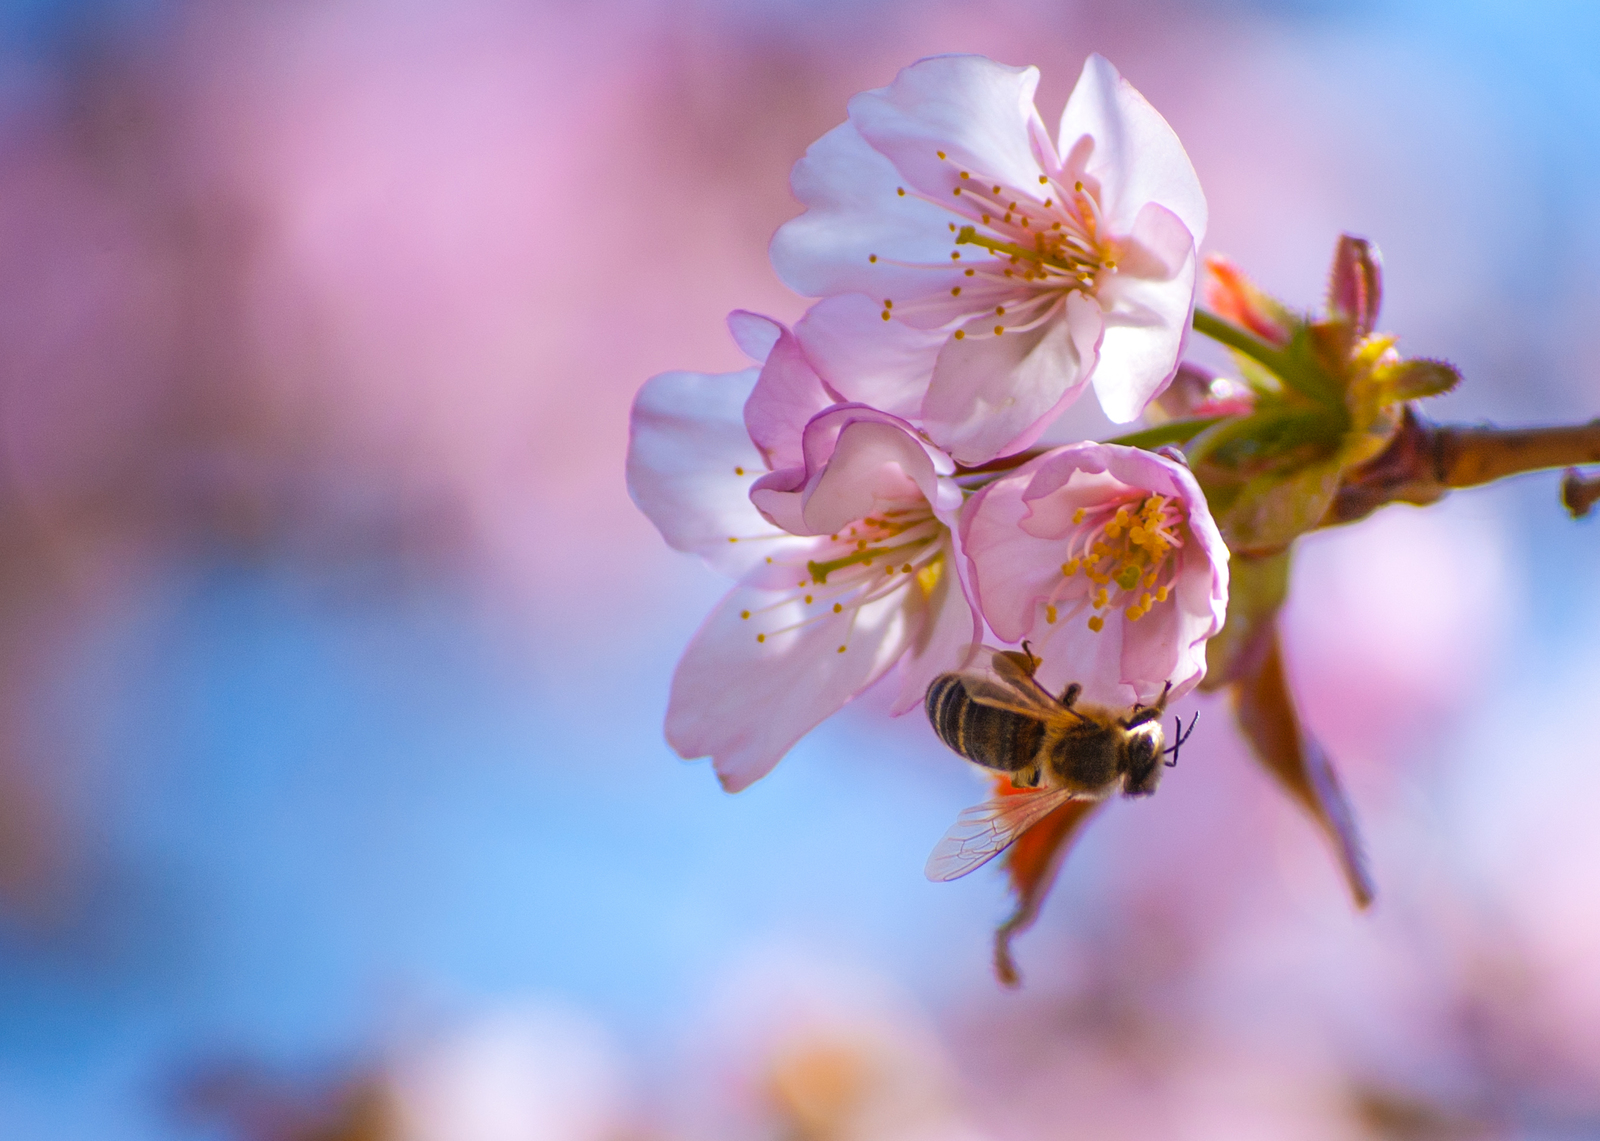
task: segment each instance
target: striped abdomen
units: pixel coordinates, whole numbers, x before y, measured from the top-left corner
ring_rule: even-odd
[[[935,679],[928,689],[925,702],[928,718],[939,737],[957,754],[986,767],[1005,772],[1017,772],[1033,762],[1044,739],[1045,727],[1041,720],[974,702],[969,696],[959,674],[947,673]]]

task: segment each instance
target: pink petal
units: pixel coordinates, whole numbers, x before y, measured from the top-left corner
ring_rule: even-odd
[[[771,318],[745,310],[735,310],[730,313],[727,319],[728,328],[735,341],[746,355],[759,364],[764,363],[783,331],[783,326]]]
[[[818,301],[796,325],[794,332],[806,355],[826,384],[848,401],[864,403],[904,418],[918,417],[939,350],[947,338],[947,332],[916,329],[899,320],[882,321],[880,303],[860,294],[844,294]]]
[[[951,459],[925,444],[904,421],[862,405],[838,405],[815,417],[807,426],[804,440],[805,468],[787,469],[762,478],[751,490],[751,499],[764,516],[792,533],[804,535],[831,534],[875,512],[925,502],[937,512],[952,512],[960,506],[961,490],[945,477],[954,472]]]
[[[937,202],[952,201],[962,170],[1021,189],[1037,188],[1041,168],[1032,143],[1033,124],[1039,119],[1032,102],[1040,73],[1034,67],[1010,67],[978,55],[945,55],[922,60],[902,70],[889,87],[859,94],[849,102],[850,120],[869,144],[888,157],[910,184]]]
[[[1207,207],[1199,180],[1179,139],[1163,117],[1102,56],[1091,54],[1063,112],[1058,145],[1061,155],[1071,154],[1085,136],[1094,140],[1082,173],[1100,186],[1100,203],[1114,234],[1129,233],[1145,203],[1153,201],[1169,208],[1190,232],[1196,247],[1203,240],[1207,225]]]
[[[630,441],[626,469],[628,489],[634,501],[674,549],[699,554],[720,571],[738,578],[776,552],[773,545],[793,546],[784,540],[747,541],[773,531],[749,500],[749,489],[766,467],[743,427],[743,406],[756,381],[756,368],[715,376],[686,372],[664,373],[648,380],[637,395],[630,419]],[[729,543],[730,537],[748,540]]]
[[[888,159],[869,145],[848,121],[813,143],[790,175],[793,192],[808,210],[779,228],[769,248],[772,264],[783,282],[807,297],[859,291],[878,300],[946,291],[963,276],[950,260],[949,212],[941,205],[928,202],[915,193],[898,194],[908,183]]]
[[[802,463],[801,440],[805,427],[816,414],[834,403],[834,399],[810,364],[795,337],[784,326],[778,325],[778,335],[760,371],[758,379],[744,408],[744,421],[750,437],[760,450],[768,466],[779,468]]]
[[[1125,424],[1139,417],[1151,399],[1162,391],[1176,373],[1193,312],[1197,263],[1193,238],[1175,214],[1160,205],[1149,203],[1140,212],[1130,237],[1119,244],[1117,271],[1102,275],[1097,295],[1106,323],[1094,379],[1096,394],[1109,420]]]
[[[904,653],[910,630],[900,599],[894,595],[840,615],[826,614],[815,623],[758,641],[752,619],[741,619],[742,612],[759,613],[771,628],[802,622],[807,610],[797,598],[763,613],[764,608],[791,596],[739,586],[721,601],[696,634],[674,674],[666,719],[667,741],[685,760],[710,755],[724,788],[735,793],[766,774],[802,736],[882,675]]]
[[[976,464],[1029,446],[1057,414],[1081,392],[1095,366],[1096,348],[1102,328],[1099,306],[1080,292],[1071,292],[1065,299],[1065,321],[1059,315],[1037,329],[994,336],[988,332],[994,318],[986,316],[970,323],[966,339],[948,341],[940,352],[921,417],[929,435],[963,464]]]

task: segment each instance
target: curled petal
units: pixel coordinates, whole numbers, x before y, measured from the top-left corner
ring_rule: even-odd
[[[760,450],[767,467],[780,468],[801,463],[801,440],[806,426],[814,416],[835,402],[790,331],[774,322],[778,332],[744,408],[744,420],[750,438]]]
[[[1114,233],[1126,233],[1133,229],[1138,215],[1148,201],[1158,203],[1172,211],[1189,232],[1196,247],[1205,238],[1208,210],[1197,176],[1179,139],[1164,118],[1099,54],[1090,55],[1063,112],[1058,145],[1061,155],[1086,154],[1082,173],[1101,187],[1101,206]],[[1092,147],[1082,147],[1084,138],[1092,140]]]
[[[960,490],[946,478],[954,471],[951,459],[921,441],[906,422],[862,405],[838,405],[813,418],[804,431],[804,465],[767,475],[752,487],[751,498],[762,514],[792,533],[806,535],[829,534],[874,513],[927,503],[936,512],[951,512],[960,504]]]

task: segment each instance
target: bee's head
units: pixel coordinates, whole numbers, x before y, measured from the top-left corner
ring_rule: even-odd
[[[1161,762],[1164,745],[1164,735],[1159,721],[1152,721],[1128,731],[1123,766],[1124,780],[1123,791],[1125,796],[1136,797],[1148,796],[1154,792],[1159,782],[1163,766]]]

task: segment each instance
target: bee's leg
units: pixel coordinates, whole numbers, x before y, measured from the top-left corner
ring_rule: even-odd
[[[1080,683],[1073,682],[1068,685],[1063,692],[1059,700],[1062,706],[1069,709],[1073,706],[1083,690]]]
[[[1036,788],[1040,782],[1041,773],[1038,762],[1030,762],[1014,772],[1010,778],[1014,787],[1021,788]]]

